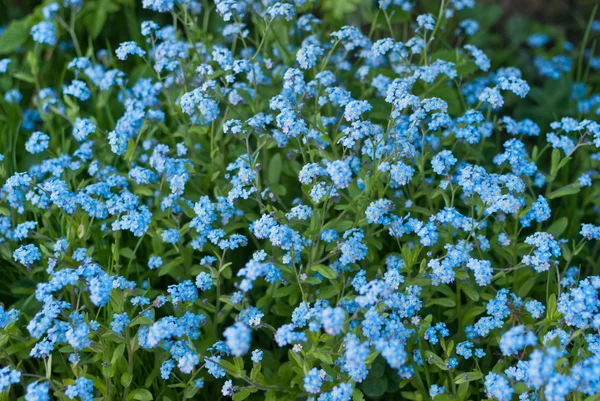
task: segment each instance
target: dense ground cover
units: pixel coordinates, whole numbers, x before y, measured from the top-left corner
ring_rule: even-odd
[[[0,294],[0,400],[168,400],[197,399],[357,401],[367,399],[451,400],[599,400],[600,387],[599,212],[600,104],[595,7],[568,29],[512,19],[500,30],[501,8],[468,0],[359,2],[146,0],[135,2],[66,0],[45,3],[7,25],[0,36],[0,254],[3,262]]]

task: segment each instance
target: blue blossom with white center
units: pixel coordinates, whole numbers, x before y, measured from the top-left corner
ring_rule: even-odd
[[[530,210],[520,220],[520,222],[523,227],[529,227],[532,220],[536,220],[538,222],[542,222],[548,220],[551,216],[551,211],[548,202],[542,195],[538,195],[538,200],[533,203]]]
[[[254,307],[248,307],[240,312],[238,316],[239,320],[247,325],[252,328],[261,328],[261,320],[265,315],[258,308]]]
[[[366,378],[368,371],[366,364],[366,360],[368,356],[370,347],[366,342],[361,342],[355,335],[349,334],[346,338],[344,346],[344,361],[343,370],[347,372],[354,381],[361,382]]]
[[[152,33],[160,30],[160,26],[154,22],[152,21],[143,21],[141,25],[141,32],[143,36],[148,36],[152,34]]]
[[[598,304],[598,290],[600,287],[600,280],[599,276],[591,276],[581,281],[577,287],[573,287],[567,292],[563,292],[558,299],[557,309],[563,316],[564,320],[567,325],[576,327],[581,329],[585,329],[589,327],[600,328],[600,321],[596,318],[600,309],[600,304]]]
[[[457,344],[455,352],[466,359],[469,359],[473,354],[472,348],[473,350],[474,344],[469,341],[465,341]]]
[[[68,385],[65,394],[68,398],[73,399],[80,397],[83,401],[88,401],[92,400],[93,396],[94,388],[92,380],[90,380],[84,377],[81,377],[75,380],[75,384],[71,385]]]
[[[295,17],[296,11],[293,5],[284,3],[276,2],[265,10],[265,14],[272,19],[279,17],[284,17],[286,21],[290,21]]]
[[[367,254],[367,247],[362,241],[364,238],[364,232],[359,229],[353,229],[345,232],[343,236],[344,241],[340,244],[341,254],[339,261],[344,266],[351,263],[355,263],[365,258]]]
[[[196,277],[196,281],[195,283],[198,288],[202,291],[207,291],[211,289],[213,284],[211,276],[208,273],[204,272],[200,272]]]
[[[460,20],[459,27],[469,36],[473,36],[479,30],[480,24],[476,20],[470,19],[466,19],[461,21]]]
[[[258,349],[256,349],[252,351],[252,353],[251,360],[255,363],[259,363],[262,361],[263,357],[263,351]]]
[[[389,200],[385,199],[379,199],[379,200],[372,202],[367,208],[365,212],[365,216],[369,224],[381,224],[386,225],[390,224],[391,220],[388,214],[392,212],[395,206],[393,202]]]
[[[495,88],[485,88],[478,98],[482,102],[486,102],[490,104],[493,109],[501,108],[504,104],[504,99],[501,94],[498,88],[494,87]]]
[[[394,40],[391,38],[384,38],[375,42],[371,50],[372,51],[374,56],[382,56],[384,55],[394,47]]]
[[[55,28],[53,23],[48,21],[43,21],[38,23],[32,27],[30,33],[34,41],[43,44],[47,44],[53,47],[57,42]]]
[[[306,220],[311,218],[313,213],[312,208],[306,205],[299,205],[292,208],[289,213],[285,214],[288,219],[291,219]]]
[[[165,361],[161,364],[160,370],[160,374],[162,378],[166,380],[169,379],[171,373],[175,366],[175,363],[172,359]]]
[[[72,258],[75,260],[80,262],[84,260],[86,256],[87,249],[85,248],[77,248],[73,253],[73,254]]]
[[[9,324],[17,321],[19,316],[19,311],[16,309],[11,309],[7,311],[5,311],[3,306],[0,306],[0,328],[3,329]]]
[[[224,384],[221,390],[223,396],[229,397],[233,396],[236,390],[236,388],[237,387],[233,386],[232,380],[227,380]]]
[[[578,179],[578,184],[582,187],[588,187],[592,186],[592,180],[591,175],[586,173],[587,174],[582,174]]]
[[[323,326],[324,331],[328,334],[334,336],[339,334],[342,332],[343,326],[345,319],[346,313],[344,309],[340,307],[334,308],[326,308],[321,311],[320,319]]]
[[[78,117],[75,121],[73,128],[73,134],[74,138],[78,141],[84,141],[87,137],[89,135],[96,132],[96,125],[92,123],[92,121],[88,119]]]
[[[550,40],[549,36],[545,34],[541,33],[537,33],[530,35],[527,39],[527,44],[532,47],[542,47],[546,45]]]
[[[447,150],[443,150],[434,156],[431,162],[433,170],[438,174],[442,175],[448,173],[451,167],[457,162],[457,158],[453,155],[451,151]]]
[[[540,302],[536,300],[528,301],[525,305],[525,309],[530,313],[533,318],[537,319],[541,317],[544,313],[545,311],[545,306]]]
[[[529,331],[523,326],[514,326],[503,334],[500,341],[500,347],[502,354],[506,356],[516,354],[522,350],[527,346],[535,346],[537,343],[537,336],[533,332]]]
[[[326,242],[329,243],[336,241],[339,239],[339,235],[335,229],[326,229],[321,232],[320,237],[321,240]]]
[[[23,96],[21,92],[17,89],[12,89],[5,92],[4,97],[5,101],[11,104],[19,104]]]
[[[247,353],[250,347],[251,337],[251,332],[249,328],[244,323],[237,322],[232,326],[228,327],[223,333],[224,338],[225,337],[227,346],[233,355],[238,357],[243,355]]]
[[[317,46],[311,43],[306,43],[301,47],[296,55],[296,59],[298,63],[302,69],[309,69],[315,66],[317,61],[317,57],[323,55],[323,49],[319,46]]]
[[[417,21],[418,28],[424,28],[424,30],[433,30],[435,25],[435,21],[434,17],[430,14],[424,14],[417,16],[416,22]]]
[[[41,253],[38,247],[32,244],[24,245],[20,247],[13,252],[13,256],[14,260],[26,266],[28,266],[41,259]]]
[[[172,11],[175,4],[174,0],[143,0],[142,3],[143,8],[150,9],[154,11],[163,13]]]
[[[80,80],[74,79],[69,85],[63,86],[63,93],[70,95],[82,101],[85,101],[91,98],[91,93],[87,86],[85,82]]]
[[[311,394],[318,394],[321,392],[321,388],[325,379],[327,375],[323,369],[312,368],[312,369],[308,371],[305,375],[303,379],[303,383],[305,391]]]
[[[355,121],[359,119],[361,115],[367,111],[371,110],[372,108],[368,101],[360,100],[352,100],[345,106],[344,117],[347,121]]]
[[[485,286],[490,284],[493,276],[493,272],[490,260],[479,260],[472,258],[467,261],[467,268],[473,272],[477,284],[481,286]]]
[[[33,382],[27,385],[25,397],[25,401],[50,401],[49,391],[50,389],[50,385],[49,381],[45,381],[41,382]]]
[[[600,226],[596,226],[591,224],[582,224],[580,232],[580,234],[589,240],[596,239],[600,239]]]
[[[12,239],[18,241],[27,238],[29,231],[34,229],[36,226],[36,222],[32,221],[28,221],[18,225],[11,234],[7,235]]]
[[[8,65],[13,61],[9,58],[5,58],[0,60],[0,73],[4,73],[7,71]]]
[[[119,60],[127,60],[129,55],[137,55],[143,57],[146,53],[137,43],[131,41],[120,43],[120,46],[116,49],[115,54]]]
[[[148,263],[148,267],[151,269],[156,269],[162,266],[163,262],[161,257],[153,255],[153,256],[150,257]]]
[[[0,392],[6,392],[11,384],[16,384],[20,382],[21,372],[17,370],[13,370],[7,366],[0,370]]]
[[[25,145],[27,152],[34,154],[40,153],[47,149],[49,144],[49,139],[50,139],[49,135],[39,131],[34,131],[30,137],[27,141]]]
[[[391,187],[396,188],[407,185],[411,180],[415,172],[414,168],[406,164],[401,161],[396,162],[398,163],[392,165],[388,165],[382,164],[379,169],[382,171],[389,171],[392,182]]]
[[[327,165],[326,170],[330,177],[336,188],[341,189],[346,188],[349,186],[352,179],[352,172],[349,165],[348,161],[336,160]]]
[[[113,317],[111,324],[111,329],[115,332],[119,334],[121,334],[128,325],[130,321],[129,317],[127,313],[123,313],[119,314],[114,314]]]
[[[168,292],[171,297],[171,301],[175,307],[182,302],[193,302],[198,298],[198,294],[196,288],[191,280],[186,280],[181,283],[174,285],[170,285],[168,288]]]
[[[294,326],[290,324],[286,324],[278,328],[275,334],[275,341],[279,347],[283,347],[290,344],[298,343],[307,341],[306,333],[302,332],[294,331]]]
[[[526,81],[518,77],[514,76],[507,77],[500,77],[497,82],[500,89],[513,92],[516,95],[523,98],[529,93],[530,88]]]
[[[180,234],[179,230],[175,229],[167,229],[169,230],[165,230],[161,233],[161,237],[164,242],[172,244],[175,244],[180,241]]]
[[[212,356],[214,357],[206,358],[206,360],[205,358],[207,371],[214,377],[217,378],[221,378],[225,376],[226,374],[225,370],[220,367],[219,364],[221,357],[219,356]]]
[[[193,115],[197,109],[201,114],[204,124],[208,125],[214,121],[218,116],[220,112],[219,110],[218,103],[201,90],[201,87],[190,92],[186,93],[178,100],[184,114]]]
[[[541,272],[549,270],[552,263],[557,263],[553,258],[557,258],[561,256],[561,251],[557,241],[554,238],[552,234],[542,232],[538,232],[525,238],[525,243],[533,247],[533,255],[527,255],[523,256],[522,261],[527,266],[533,267],[536,272]]]
[[[510,401],[513,393],[513,389],[508,380],[504,377],[496,373],[491,372],[486,375],[484,382],[485,392],[488,397],[497,399],[499,401]]]
[[[434,384],[430,386],[429,390],[429,394],[432,398],[436,396],[436,395],[443,394],[446,390],[445,391],[445,386],[439,386],[435,384]]]
[[[490,60],[488,56],[480,49],[473,45],[468,44],[463,47],[471,54],[471,55],[475,60],[475,64],[483,71],[488,71],[490,67]]]

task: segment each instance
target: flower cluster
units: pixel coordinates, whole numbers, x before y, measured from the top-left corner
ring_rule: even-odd
[[[0,284],[0,391],[2,399],[165,400],[224,398],[256,400],[345,401],[401,397],[412,399],[578,400],[600,394],[600,273],[597,263],[600,235],[597,177],[600,171],[600,91],[590,73],[600,69],[600,60],[593,52],[600,24],[591,20],[581,42],[569,44],[557,28],[489,40],[494,12],[472,0],[423,1],[389,0],[360,4],[322,1],[141,0],[136,14],[133,2],[68,0],[43,4],[35,13],[0,30],[0,84],[3,90],[0,148],[0,255],[5,279]],[[115,35],[103,22],[129,28]]]

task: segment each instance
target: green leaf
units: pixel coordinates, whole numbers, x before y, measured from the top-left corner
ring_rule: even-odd
[[[102,3],[99,4],[93,19],[93,23],[88,26],[88,30],[89,29],[93,39],[96,39],[101,33],[105,23],[107,19],[107,13],[106,9]]]
[[[240,377],[240,373],[241,373],[235,365],[227,361],[223,360],[222,359],[219,363],[220,365],[226,372],[235,377]]]
[[[326,286],[321,289],[320,296],[323,299],[328,299],[338,295],[340,291],[341,290],[337,287],[333,286]]]
[[[327,354],[317,351],[316,350],[313,354],[316,358],[327,364],[333,364],[333,360],[331,356]]]
[[[305,366],[304,365],[303,361],[299,354],[293,351],[294,350],[289,350],[288,352],[288,356],[289,360],[295,362],[300,369],[301,369]]]
[[[388,380],[386,376],[378,377],[372,376],[368,376],[366,380],[362,384],[362,390],[367,396],[372,397],[379,397],[383,395],[387,391],[388,385]]]
[[[14,79],[15,78],[31,84],[34,84],[35,82],[35,77],[29,74],[21,72],[16,72],[18,73],[13,74]]]
[[[287,296],[291,294],[296,291],[298,287],[292,284],[281,287],[274,291],[273,296],[274,298],[278,298]]]
[[[9,53],[13,51],[23,44],[27,39],[29,35],[30,26],[31,26],[29,17],[28,19],[13,21],[4,31],[0,37],[0,54],[5,54]]]
[[[430,300],[430,301],[427,305],[427,306],[434,305],[439,305],[447,307],[454,307],[456,306],[456,302],[452,299],[448,298],[437,298]]]
[[[130,162],[134,159],[136,147],[135,142],[133,139],[129,139],[128,144],[125,155],[125,159]]]
[[[469,284],[470,285],[461,286],[460,288],[468,297],[474,301],[478,301],[480,297],[478,290],[478,289],[473,286]]]
[[[469,384],[467,383],[463,383],[459,385],[459,386],[457,394],[457,399],[460,401],[465,400],[469,389]]]
[[[526,281],[519,289],[516,294],[520,297],[524,297],[528,295],[530,290],[532,289],[537,280],[537,277],[534,276]]]
[[[556,308],[557,303],[556,300],[556,295],[554,294],[550,294],[550,295],[547,302],[547,317],[551,319],[554,315],[555,314],[557,309]]]
[[[435,354],[430,351],[425,351],[425,355],[428,363],[436,365],[438,367],[443,370],[448,370],[446,364],[442,358]]]
[[[580,187],[573,185],[575,184],[570,184],[551,192],[548,198],[550,199],[554,199],[569,195],[572,195],[577,193],[580,192]]]
[[[568,224],[568,220],[567,217],[561,217],[561,218],[557,220],[548,228],[547,232],[553,235],[555,239],[556,238],[559,238],[563,233],[566,229]]]
[[[111,360],[111,364],[115,364],[120,357],[124,354],[125,348],[125,344],[119,344],[115,349],[113,352]]]
[[[249,397],[252,393],[252,391],[248,390],[243,390],[234,394],[232,398],[235,401],[241,401]]]
[[[464,383],[481,379],[483,376],[482,372],[474,371],[473,372],[461,373],[456,377],[455,382],[456,384],[460,384]]]
[[[344,1],[334,0],[322,0],[322,8],[333,16],[333,18],[340,20],[346,15],[356,11],[358,3],[362,0],[348,0]]]
[[[124,257],[130,259],[135,259],[135,253],[129,248],[122,248],[119,250],[119,254]]]
[[[600,394],[594,394],[594,395],[588,397],[583,401],[600,401]]]
[[[560,160],[560,150],[556,148],[554,148],[551,155],[551,170],[550,174],[552,177],[552,179],[554,179],[556,175],[557,169],[558,171],[558,164]]]
[[[130,385],[132,381],[133,377],[132,373],[128,372],[126,372],[121,375],[121,379],[120,380],[123,387],[128,388]]]
[[[280,177],[281,176],[282,162],[281,154],[277,152],[269,161],[269,165],[267,177],[270,185],[279,183]]]
[[[149,390],[140,388],[133,390],[127,397],[128,400],[132,400],[149,401],[153,400],[153,397]]]
[[[358,389],[354,389],[353,393],[352,394],[352,400],[355,401],[364,401],[365,399],[363,393]]]
[[[319,265],[315,265],[311,267],[311,271],[312,270],[320,274],[324,277],[330,279],[334,279],[337,275],[337,273],[330,267],[321,264]]]

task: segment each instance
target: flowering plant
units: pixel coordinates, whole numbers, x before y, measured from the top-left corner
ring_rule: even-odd
[[[593,14],[579,43],[571,44],[558,31],[516,33],[508,42],[521,53],[514,66],[487,56],[501,51],[490,30],[500,16],[496,7],[475,6],[474,0],[409,1],[385,0],[366,5],[362,22],[343,26],[337,17],[344,5],[328,1],[143,0],[139,11],[132,2],[66,0],[44,3],[25,19],[12,21],[0,37],[1,127],[0,253],[3,263],[0,315],[0,394],[3,399],[48,400],[153,400],[214,399],[350,401],[395,397],[412,400],[596,400],[600,391],[600,285],[597,169],[600,165],[600,95],[594,92],[600,60],[589,51],[600,28]],[[127,27],[116,41],[103,24],[123,9]]]

